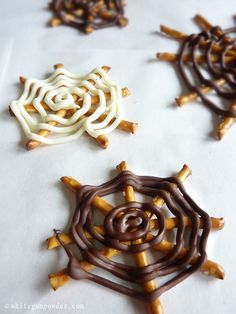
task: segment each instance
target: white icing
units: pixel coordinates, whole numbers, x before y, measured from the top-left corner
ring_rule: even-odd
[[[94,138],[111,132],[118,126],[121,121],[121,107],[122,99],[121,88],[110,80],[106,72],[101,68],[95,68],[92,72],[85,76],[80,76],[70,72],[63,68],[57,68],[48,79],[43,80],[27,79],[24,84],[24,91],[19,99],[11,102],[10,108],[18,119],[25,133],[28,138],[34,140],[47,144],[53,144],[66,142],[74,140],[81,136],[85,131]],[[71,117],[61,117],[44,109],[42,105],[43,101],[54,112],[63,109],[77,109]],[[99,96],[99,102],[95,111],[89,117],[81,117],[88,112],[91,107],[91,97]],[[24,106],[29,104],[33,105],[38,112],[39,120],[35,115],[33,116],[28,113]],[[53,137],[49,138],[38,135],[37,132],[42,129],[45,129],[52,132]],[[76,104],[72,95],[76,94],[80,99],[80,106]],[[106,118],[101,122],[96,121],[102,114],[106,114]],[[57,126],[52,126],[46,122],[53,121],[59,122]],[[111,93],[111,99],[106,101],[105,93]],[[96,85],[90,84],[89,79],[94,81]],[[80,87],[86,87],[88,91],[83,91]]]

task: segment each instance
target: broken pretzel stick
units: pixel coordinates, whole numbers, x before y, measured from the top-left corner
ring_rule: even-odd
[[[235,120],[235,118],[233,117],[227,117],[223,118],[216,132],[216,138],[219,140],[221,140],[233,124]],[[236,112],[236,102],[235,100],[232,104],[231,108],[233,112]]]
[[[151,314],[162,314],[163,312],[163,308],[159,298],[148,304],[148,309]],[[148,259],[146,254],[145,251],[135,254],[135,261],[137,266],[139,267],[143,267],[148,266]],[[135,201],[134,192],[133,187],[128,185],[124,189],[124,195],[126,202],[131,202]],[[143,285],[144,291],[148,293],[149,292],[156,290],[156,284],[154,280],[150,280],[152,281],[145,282]],[[122,161],[117,167],[117,168],[120,172],[123,171],[128,170],[128,166],[126,162]],[[142,239],[140,239],[135,241],[135,244],[140,244],[142,243]]]

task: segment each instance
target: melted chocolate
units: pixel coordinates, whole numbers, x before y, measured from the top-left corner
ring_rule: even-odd
[[[127,24],[128,20],[124,17],[124,13],[123,2],[120,0],[52,0],[49,5],[49,7],[54,13],[56,17],[60,19],[63,24],[73,27],[82,31],[88,33],[94,30],[108,27],[116,25],[123,26]]]
[[[84,260],[126,281],[136,284],[142,284],[160,276],[173,275],[166,282],[155,290],[147,293],[135,290],[84,270],[80,266],[79,261],[74,255],[70,247],[58,238],[67,253],[69,260],[67,269],[68,275],[74,279],[88,279],[121,293],[150,302],[156,299],[163,293],[176,285],[201,268],[207,257],[206,250],[207,241],[211,226],[210,216],[196,204],[187,193],[181,181],[174,177],[162,178],[147,176],[138,176],[129,171],[123,171],[112,180],[99,186],[81,186],[77,192],[76,199],[77,203],[71,226],[71,235]],[[110,260],[100,253],[98,248],[86,236],[85,231],[89,233],[94,239],[104,246],[125,252],[130,254],[134,254],[148,250],[151,252],[152,248],[163,240],[166,232],[164,210],[156,206],[153,202],[147,203],[133,202],[125,203],[113,208],[104,218],[104,235],[99,234],[94,227],[95,211],[91,205],[95,196],[103,196],[122,191],[128,185],[132,186],[135,191],[151,197],[159,197],[163,198],[169,211],[178,221],[175,236],[175,245],[169,253],[146,266],[141,268],[126,265]],[[158,229],[147,239],[150,228],[150,221],[154,217],[158,222]],[[191,228],[186,228],[184,221],[185,215],[191,219]],[[179,255],[184,246],[188,248],[185,255],[180,257]],[[197,255],[198,259],[190,266],[190,261]],[[137,239],[142,239],[142,243],[137,243]],[[202,223],[200,230],[200,218]],[[152,214],[147,215],[147,211]]]
[[[204,31],[198,34],[192,34],[185,39],[181,47],[178,59],[178,68],[181,76],[186,85],[191,92],[196,92],[204,104],[210,109],[218,115],[226,117],[232,117],[236,118],[236,112],[230,108],[226,110],[221,108],[201,91],[201,87],[196,87],[189,78],[186,72],[186,67],[191,66],[196,77],[202,85],[212,88],[218,96],[225,100],[231,100],[231,102],[236,99],[236,73],[235,60],[229,63],[225,63],[225,57],[228,52],[233,50],[236,54],[236,42],[235,38],[229,36],[236,33],[236,28],[231,28],[224,30],[217,26],[212,28],[208,31]],[[197,61],[197,57],[200,51],[201,56],[205,56],[205,63],[206,69],[210,74],[213,79],[224,79],[226,83],[222,86],[219,86],[210,79],[205,77],[201,67]],[[184,61],[185,54],[190,54],[191,59],[187,66]],[[212,47],[217,44],[220,48],[217,54],[213,53]],[[219,62],[213,63],[211,59],[212,56],[219,56]],[[203,48],[199,46],[204,40],[207,46]]]

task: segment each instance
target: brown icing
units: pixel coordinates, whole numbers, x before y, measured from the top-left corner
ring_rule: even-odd
[[[160,276],[173,275],[165,283],[153,291],[148,293],[135,290],[84,270],[80,266],[79,261],[72,252],[69,245],[65,244],[59,237],[59,231],[55,231],[60,242],[67,253],[69,260],[67,269],[68,275],[74,279],[87,279],[124,294],[151,302],[198,270],[203,264],[207,258],[206,249],[207,241],[211,226],[210,216],[198,206],[187,193],[181,181],[174,177],[162,178],[147,176],[138,176],[129,171],[123,171],[113,179],[99,186],[93,186],[85,185],[80,187],[77,192],[76,199],[77,204],[72,221],[70,232],[76,246],[80,251],[84,260],[126,281],[136,284],[142,284]],[[95,196],[104,196],[121,191],[128,185],[132,186],[135,191],[151,197],[159,197],[163,198],[170,213],[179,220],[175,236],[175,245],[169,253],[145,267],[139,268],[122,264],[111,260],[102,255],[92,242],[86,238],[85,231],[104,246],[131,254],[135,254],[146,250],[150,250],[164,239],[165,231],[165,220],[164,211],[152,202],[148,203],[134,202],[125,203],[113,208],[104,218],[104,235],[98,234],[94,228],[94,209],[90,206]],[[153,216],[158,219],[158,228],[150,241],[146,239],[150,226],[150,220]],[[191,228],[186,228],[184,221],[185,215],[191,219]],[[179,254],[184,246],[188,247],[186,254],[180,258]],[[197,255],[198,259],[190,266],[190,261]],[[142,243],[132,242],[138,239],[142,239]],[[147,211],[152,214],[147,216]],[[200,218],[202,223],[200,230]]]
[[[236,34],[236,28],[231,28],[223,30],[218,26],[216,26],[207,31],[204,31],[198,34],[193,34],[187,37],[181,46],[177,64],[181,76],[188,89],[192,92],[196,92],[204,104],[210,109],[218,115],[226,117],[236,117],[236,112],[230,108],[226,110],[222,109],[217,104],[201,91],[201,87],[196,87],[189,78],[186,71],[186,67],[190,66],[201,85],[207,86],[213,89],[218,96],[225,100],[236,100],[236,75],[235,60],[229,63],[225,62],[224,58],[229,51],[235,50],[236,46],[236,39],[228,36]],[[212,80],[206,77],[197,61],[197,56],[199,53],[205,57],[206,61],[204,64],[206,70],[210,73],[212,78],[216,80],[222,78],[227,82],[223,86],[219,86]],[[213,54],[212,49],[213,45],[217,45],[221,47],[218,55],[219,57],[219,62],[215,63],[212,62],[211,57]],[[184,61],[184,55],[189,54],[191,59],[187,66]],[[207,43],[205,48],[200,47],[200,43],[204,41]]]

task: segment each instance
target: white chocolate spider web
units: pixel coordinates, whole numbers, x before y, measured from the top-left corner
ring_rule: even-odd
[[[19,99],[11,102],[10,107],[22,126],[24,132],[28,138],[34,140],[47,144],[54,144],[68,142],[76,139],[86,131],[92,137],[97,138],[98,136],[107,134],[111,132],[118,126],[122,119],[121,114],[122,92],[120,87],[112,82],[105,71],[101,68],[96,68],[87,75],[82,76],[72,73],[61,67],[56,69],[48,79],[43,80],[27,79],[24,85],[24,89],[23,93]],[[63,118],[53,113],[48,113],[43,106],[43,102],[53,111],[76,109],[72,116]],[[39,114],[40,120],[34,118],[25,109],[24,105],[33,105]],[[91,98],[96,96],[100,99],[94,112],[85,118],[84,115],[90,111],[92,105]],[[42,129],[53,132],[53,138],[46,138],[36,133]],[[101,122],[96,121],[102,114],[106,115],[105,119]],[[76,104],[73,95],[79,96],[80,105]],[[49,121],[55,121],[60,125],[56,126],[48,124]],[[107,101],[105,93],[109,93],[111,97]],[[87,80],[93,80],[96,84],[94,85]],[[84,91],[81,87],[85,87],[88,91]]]

